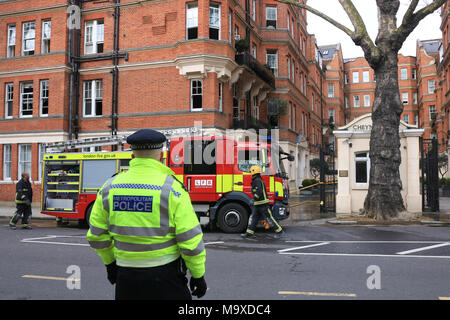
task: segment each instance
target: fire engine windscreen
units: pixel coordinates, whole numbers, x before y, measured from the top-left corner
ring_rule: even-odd
[[[273,173],[270,168],[269,158],[268,156],[267,149],[263,148],[264,149],[252,149],[248,150],[248,149],[238,151],[238,169],[243,172],[250,172],[250,168],[255,165],[261,167],[261,175],[272,175]]]

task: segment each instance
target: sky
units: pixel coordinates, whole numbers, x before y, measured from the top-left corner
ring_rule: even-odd
[[[349,36],[329,23],[309,12],[307,14],[308,32],[315,35],[319,46],[332,44],[341,43],[343,52],[344,59],[363,56],[362,50],[352,42]],[[407,39],[399,53],[407,56],[416,56],[416,44],[417,40],[429,40],[442,38],[442,33],[440,29],[441,18],[440,15],[440,8],[420,22],[420,23]],[[374,42],[378,31],[377,11],[376,0],[352,0],[366,24],[370,36]],[[346,14],[343,10],[338,0],[308,0],[308,5],[319,10],[353,30],[351,23]],[[401,4],[397,18],[397,23],[400,24],[411,0],[401,0]],[[421,0],[417,10],[431,2],[431,0]]]

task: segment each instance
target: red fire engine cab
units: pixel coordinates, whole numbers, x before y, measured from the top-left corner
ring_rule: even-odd
[[[251,166],[258,164],[261,168],[261,175],[265,183],[274,217],[278,220],[286,219],[289,215],[287,176],[279,156],[285,154],[288,160],[292,161],[293,157],[277,150],[272,150],[271,144],[266,142],[238,142],[229,137],[217,136],[207,137],[202,136],[186,138],[171,138],[166,163],[175,173],[175,177],[185,185],[195,209],[201,220],[217,226],[223,231],[229,233],[241,232],[246,229],[251,209],[251,184],[252,178],[249,170]]]

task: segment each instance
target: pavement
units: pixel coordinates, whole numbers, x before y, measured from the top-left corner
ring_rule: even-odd
[[[328,223],[339,224],[367,224],[367,221],[357,221],[358,219],[352,220],[350,216],[344,219],[337,218],[335,213],[331,212],[325,213],[321,213],[319,207],[319,195],[301,195],[291,194],[290,199],[290,218],[281,221],[281,226],[312,225],[319,225]],[[414,221],[411,223],[434,225],[448,225],[450,222],[450,197],[440,197],[440,212],[423,212],[420,220]],[[16,211],[14,202],[10,202],[0,201],[0,217],[12,217]],[[40,203],[32,203],[32,219],[43,219],[54,220],[54,217],[46,215],[40,213]],[[376,223],[386,225],[386,222],[380,222]]]

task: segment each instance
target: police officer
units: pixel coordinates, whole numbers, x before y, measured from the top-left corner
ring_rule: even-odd
[[[253,238],[254,236],[256,227],[258,222],[263,218],[267,220],[270,226],[274,229],[275,233],[274,238],[280,238],[284,233],[283,229],[273,217],[271,209],[269,204],[269,200],[267,196],[266,188],[263,180],[261,176],[261,168],[258,166],[252,166],[250,169],[250,173],[252,174],[252,178],[251,191],[253,195],[253,204],[252,213],[250,216],[248,226],[246,233],[240,235],[245,238]]]
[[[16,185],[16,192],[15,201],[17,210],[15,214],[10,221],[9,225],[11,229],[15,230],[18,221],[22,216],[22,229],[31,229],[33,228],[29,225],[32,213],[31,207],[32,197],[33,196],[32,187],[30,181],[29,182],[30,177],[29,173],[25,172],[21,174],[21,178]]]
[[[116,285],[115,296],[116,300],[129,299],[175,299],[188,300],[192,299],[191,294],[200,298],[206,293],[207,287],[204,278],[206,253],[204,247],[202,230],[187,192],[182,184],[175,179],[173,171],[161,163],[162,148],[166,138],[159,132],[149,129],[142,129],[129,136],[127,140],[133,151],[133,158],[130,162],[130,170],[118,174],[109,179],[100,190],[93,207],[89,221],[90,227],[87,236],[90,245],[99,255],[106,266],[108,281]],[[186,274],[188,269],[191,276],[188,290]]]

